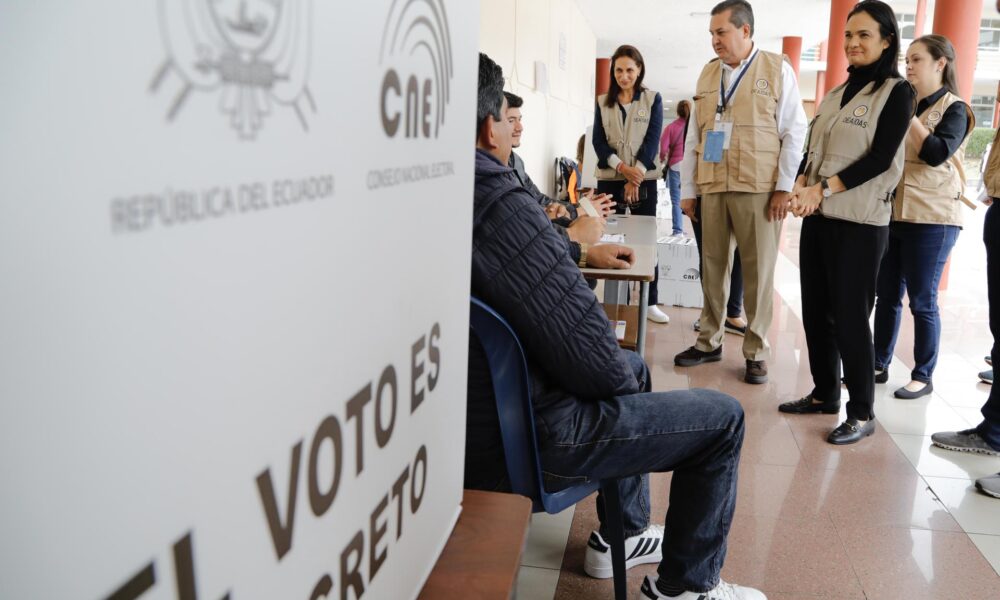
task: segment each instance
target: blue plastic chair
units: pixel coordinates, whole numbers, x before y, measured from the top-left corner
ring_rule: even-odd
[[[485,351],[493,384],[499,418],[503,447],[512,491],[531,499],[534,512],[557,513],[587,497],[600,488],[605,501],[605,515],[609,532],[616,600],[626,600],[626,580],[623,525],[618,480],[588,482],[550,493],[545,490],[538,450],[527,365],[523,349],[514,331],[502,316],[479,299],[472,297],[470,307],[470,327]]]

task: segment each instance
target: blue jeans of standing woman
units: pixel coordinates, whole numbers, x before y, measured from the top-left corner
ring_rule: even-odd
[[[672,235],[680,235],[683,231],[683,215],[680,204],[681,197],[681,191],[680,172],[669,168],[666,169],[667,174],[666,181],[671,201],[672,227]]]
[[[902,298],[905,291],[909,298],[910,309],[914,320],[914,367],[911,373],[911,380],[930,383],[937,362],[941,329],[941,323],[937,301],[939,284],[944,267],[960,231],[959,226],[894,222],[890,225],[888,249],[879,268],[874,332],[875,370],[884,370],[891,362],[902,316]]]

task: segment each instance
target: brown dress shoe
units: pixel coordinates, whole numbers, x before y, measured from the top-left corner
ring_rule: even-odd
[[[768,380],[768,375],[766,361],[762,360],[757,361],[747,359],[746,363],[745,382],[752,384],[765,384]]]

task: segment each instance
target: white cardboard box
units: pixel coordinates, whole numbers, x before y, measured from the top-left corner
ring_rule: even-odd
[[[694,238],[667,236],[658,239],[659,280],[658,285],[658,294],[660,302],[668,305],[699,308],[703,307],[703,295],[701,282],[698,250]]]

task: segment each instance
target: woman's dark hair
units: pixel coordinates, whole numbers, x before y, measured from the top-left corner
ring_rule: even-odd
[[[690,108],[688,100],[681,100],[678,104],[676,108],[676,112],[679,118],[683,118],[685,122],[689,119],[690,113]]]
[[[873,93],[890,77],[901,78],[898,68],[898,63],[900,51],[900,39],[898,27],[894,11],[885,3],[879,0],[865,0],[857,3],[848,15],[848,20],[854,15],[863,12],[869,15],[879,26],[879,32],[881,37],[889,42],[889,46],[885,49],[876,63],[874,80]]]
[[[913,41],[913,44],[919,43],[923,45],[931,56],[935,61],[945,58],[946,62],[942,74],[942,82],[945,88],[954,95],[960,95],[958,88],[955,63],[955,51],[953,45],[946,37],[936,34],[929,34],[921,37]]]
[[[646,71],[644,61],[641,54],[638,49],[630,45],[623,45],[618,47],[611,58],[610,69],[610,85],[605,104],[609,107],[614,107],[617,102],[618,95],[621,90],[615,77],[615,64],[618,59],[624,57],[632,59],[639,66],[640,71],[635,83],[635,87],[641,90],[645,89],[642,84]]]

